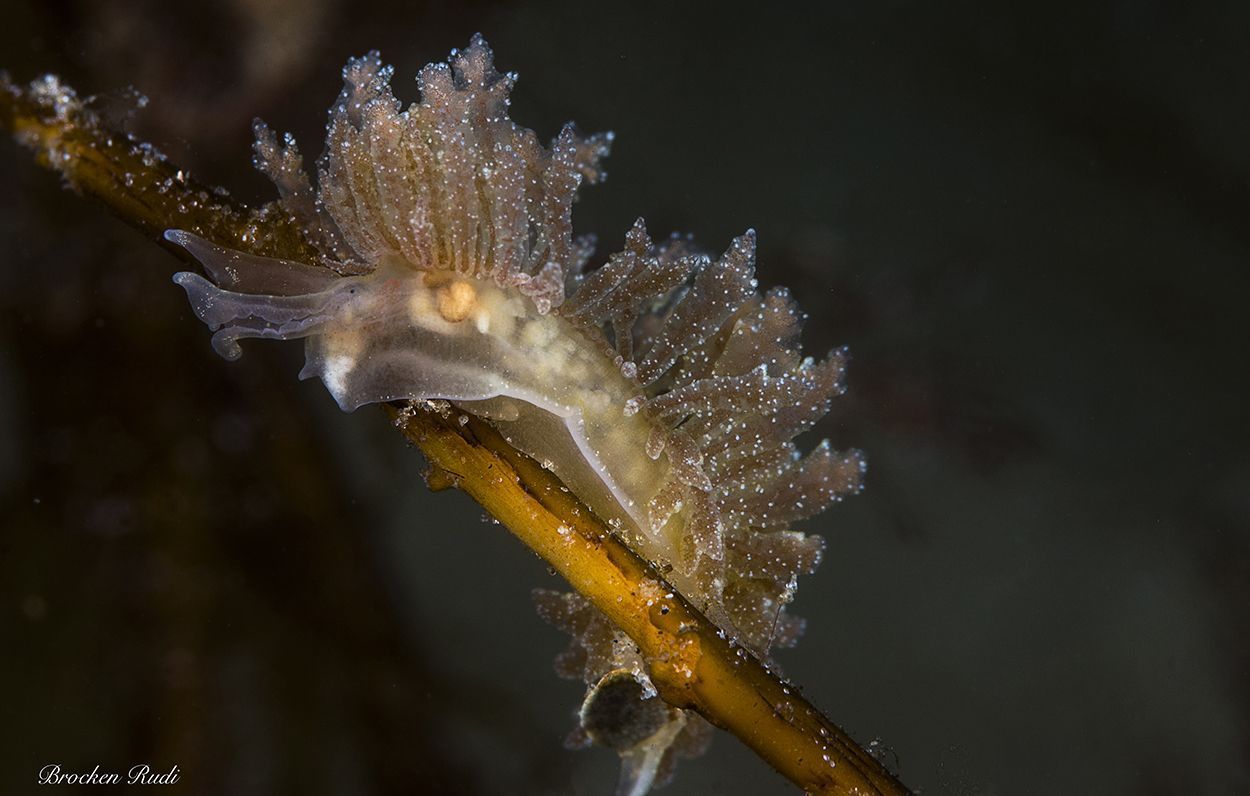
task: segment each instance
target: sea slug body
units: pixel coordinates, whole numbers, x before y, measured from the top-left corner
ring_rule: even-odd
[[[293,140],[256,123],[255,163],[280,189],[279,207],[301,223],[323,257],[316,265],[273,260],[225,249],[184,230],[165,234],[201,261],[209,278],[185,271],[175,276],[224,358],[237,358],[242,338],[306,339],[303,378],[318,377],[343,409],[396,400],[445,400],[493,422],[514,446],[545,464],[638,553],[661,567],[670,583],[738,642],[760,656],[797,640],[802,623],[785,613],[798,577],[817,568],[824,541],[789,528],[859,488],[865,465],[859,452],[837,453],[825,442],[803,457],[792,440],[823,416],[842,387],[847,352],[839,348],[821,361],[801,356],[798,339],[804,317],[786,289],[756,290],[754,231],[747,231],[716,258],[700,252],[686,236],[653,241],[641,219],[627,232],[623,248],[589,271],[593,243],[572,234],[571,210],[579,185],[601,181],[611,134],[581,136],[570,123],[547,148],[507,116],[508,96],[516,75],[498,73],[485,40],[476,35],[468,48],[420,71],[421,101],[403,110],[377,53],[348,61],[342,92],[330,112],[327,141],[313,186]],[[677,756],[696,753],[708,733],[698,716],[664,706],[656,697],[635,648],[603,616],[577,596],[538,591],[536,601],[543,618],[574,633],[574,645],[558,659],[558,670],[591,685],[576,737],[617,749],[624,761],[623,792],[640,794],[664,779]]]

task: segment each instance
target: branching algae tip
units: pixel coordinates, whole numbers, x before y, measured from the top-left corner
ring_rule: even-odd
[[[548,148],[508,117],[509,93],[516,75],[497,73],[487,42],[477,35],[468,48],[419,72],[420,101],[403,110],[377,53],[348,61],[343,90],[329,112],[327,141],[312,185],[295,144],[256,122],[255,163],[278,186],[281,207],[302,224],[320,252],[322,268],[226,250],[183,230],[165,234],[201,262],[210,279],[188,272],[175,275],[222,357],[238,358],[240,338],[306,339],[303,378],[319,377],[344,411],[377,402],[441,399],[493,423],[513,446],[546,465],[636,552],[662,569],[671,585],[737,642],[766,660],[771,648],[795,643],[803,623],[786,612],[799,576],[816,569],[824,540],[788,528],[859,488],[865,465],[859,452],[835,452],[825,441],[804,457],[792,440],[827,413],[831,399],[843,390],[844,349],[817,360],[801,356],[798,338],[804,317],[786,289],[757,292],[754,231],[748,230],[717,258],[704,254],[684,235],[654,242],[640,218],[626,234],[623,248],[590,270],[593,240],[573,237],[570,214],[579,185],[601,181],[612,134],[582,135],[566,124]],[[637,647],[581,596],[540,590],[534,594],[541,617],[572,634],[574,642],[557,660],[558,673],[590,686],[571,745],[600,744],[623,757],[622,793],[641,794],[670,777],[676,758],[700,753],[711,730],[696,714],[671,707],[657,696]]]

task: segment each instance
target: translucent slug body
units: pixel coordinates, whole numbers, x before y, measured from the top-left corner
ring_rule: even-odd
[[[844,350],[817,361],[800,356],[798,338],[803,316],[784,288],[759,294],[754,278],[755,236],[750,230],[714,260],[681,236],[655,244],[640,219],[626,235],[624,248],[587,273],[592,243],[572,236],[571,207],[580,183],[600,181],[611,134],[583,137],[567,124],[548,149],[507,117],[508,95],[516,76],[497,73],[485,41],[476,36],[467,49],[420,71],[421,101],[402,111],[376,52],[347,64],[344,90],[330,112],[328,139],[313,188],[290,136],[282,144],[258,121],[255,164],[279,186],[281,208],[302,223],[323,257],[316,265],[266,259],[222,248],[186,231],[165,233],[199,260],[212,280],[187,272],[176,275],[198,316],[214,331],[213,345],[227,360],[239,357],[242,338],[306,339],[304,378],[319,377],[343,410],[385,401],[442,399],[493,422],[513,445],[548,466],[634,550],[661,568],[670,583],[730,636],[762,657],[798,638],[802,622],[784,613],[799,576],[817,567],[824,542],[788,528],[858,489],[865,465],[857,452],[836,453],[824,442],[803,458],[792,440],[826,413],[831,398],[843,389]],[[666,777],[676,756],[697,753],[708,733],[703,721],[658,700],[633,643],[577,595],[537,592],[540,615],[575,636],[556,668],[591,685],[575,738],[615,748],[625,761],[621,792],[641,794]]]

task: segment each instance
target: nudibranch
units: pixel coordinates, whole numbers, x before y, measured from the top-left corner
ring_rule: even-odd
[[[316,265],[268,259],[222,248],[186,231],[165,234],[201,262],[209,278],[187,272],[176,275],[221,356],[238,358],[241,338],[306,339],[303,378],[318,377],[343,409],[400,400],[441,400],[495,423],[509,442],[544,465],[736,642],[766,659],[772,646],[793,644],[802,623],[785,612],[800,576],[816,569],[824,541],[790,527],[858,489],[866,466],[859,452],[836,453],[826,441],[803,457],[793,440],[823,416],[842,387],[847,353],[839,348],[820,361],[801,356],[798,337],[804,317],[786,289],[756,290],[754,232],[748,230],[717,258],[704,254],[685,236],[653,241],[641,219],[626,233],[623,249],[588,271],[594,241],[572,236],[571,209],[580,184],[600,182],[612,134],[582,135],[569,123],[546,148],[507,114],[514,74],[499,74],[485,40],[475,35],[468,48],[420,70],[420,100],[404,110],[390,88],[392,73],[375,52],[348,62],[341,94],[330,110],[327,140],[313,187],[294,141],[256,122],[255,164],[278,185],[280,207],[302,224],[322,257]],[[624,758],[623,792],[641,794],[666,777],[676,757],[698,753],[708,725],[658,699],[635,645],[578,595],[538,591],[535,596],[542,617],[575,635],[572,647],[557,660],[557,671],[591,686],[573,738],[614,748]]]

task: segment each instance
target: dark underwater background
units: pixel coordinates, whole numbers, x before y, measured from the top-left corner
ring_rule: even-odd
[[[9,0],[0,5],[0,66],[22,83],[48,71],[110,102],[131,85],[151,100],[130,126],[204,181],[254,203],[274,196],[250,164],[250,119],[260,115],[315,156],[345,58],[380,48],[402,100],[416,100],[415,70],[483,31],[502,69],[519,71],[512,116],[548,140],[565,120],[617,134],[605,185],[585,189],[574,222],[612,252],[640,213],[656,235],[685,230],[716,252],[749,226],[758,229],[761,285],[788,284],[810,316],[804,339],[813,354],[850,346],[849,390],[812,437],[867,451],[868,489],[804,526],[827,537],[826,563],[801,585],[794,611],[810,620],[805,638],[778,659],[805,694],[863,743],[875,741],[905,782],[926,794],[1234,794],[1250,792],[1250,322],[1250,6],[1235,3],[657,4],[244,0],[215,4]],[[174,792],[192,794],[608,794],[617,772],[613,754],[562,750],[582,686],[555,678],[550,662],[567,640],[533,614],[529,589],[562,583],[461,493],[426,490],[421,459],[374,409],[343,415],[318,383],[298,382],[299,345],[251,344],[236,364],[220,360],[170,277],[182,264],[99,207],[72,195],[7,137],[0,145],[0,793],[33,793],[40,768],[124,770],[139,762],[182,771]],[[724,733],[706,758],[681,765],[668,794],[786,794],[791,786]]]

